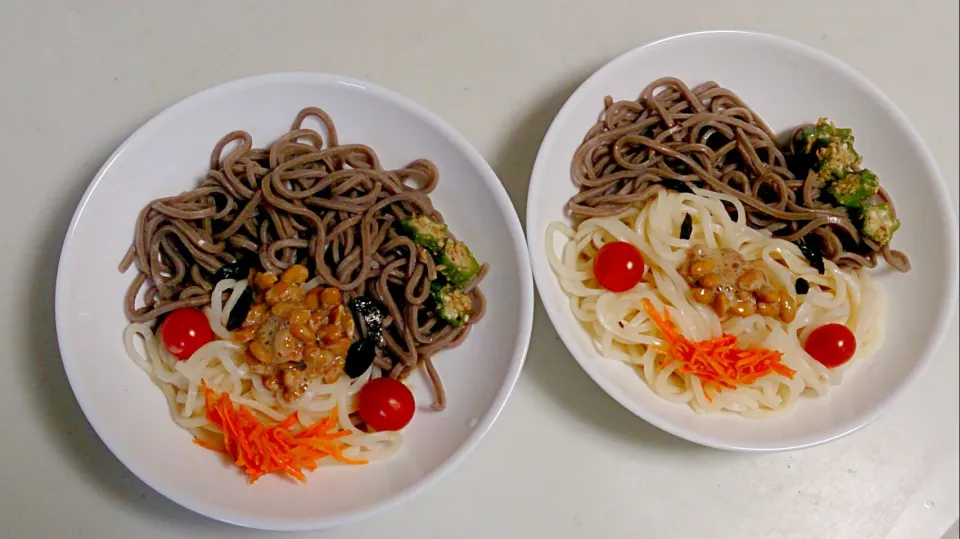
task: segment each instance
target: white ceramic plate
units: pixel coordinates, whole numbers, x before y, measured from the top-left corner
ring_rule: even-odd
[[[169,108],[139,129],[111,156],[92,182],[75,213],[63,247],[56,288],[56,321],[63,362],[75,395],[90,422],[112,452],[142,480],[172,500],[209,517],[251,527],[294,530],[326,527],[366,516],[413,496],[458,464],[486,433],[502,408],[522,368],[532,328],[533,283],[519,219],[497,176],[465,139],[435,115],[400,95],[361,81],[315,73],[281,73],[238,80],[194,95]],[[438,165],[441,181],[431,198],[455,231],[492,270],[481,285],[488,298],[489,316],[476,326],[464,345],[439,355],[436,362],[449,396],[448,409],[438,414],[427,410],[433,398],[426,380],[415,374],[412,383],[419,410],[406,430],[400,454],[384,462],[364,466],[321,469],[309,475],[306,485],[268,476],[250,487],[240,470],[192,444],[190,435],[172,422],[162,393],[125,354],[120,337],[126,324],[121,301],[133,274],[119,275],[116,266],[131,242],[137,211],[150,200],[192,188],[205,172],[213,145],[230,130],[247,129],[259,145],[267,145],[287,130],[299,110],[312,104],[332,114],[342,143],[360,142],[374,147],[386,168],[400,167],[417,158],[429,158]]]
[[[944,334],[957,297],[957,223],[948,195],[933,158],[903,114],[877,88],[850,67],[820,51],[780,37],[741,32],[704,32],[665,39],[640,47],[610,62],[581,85],[557,115],[540,148],[530,183],[526,229],[538,291],[557,332],[580,365],[612,397],[641,418],[673,434],[704,445],[734,450],[777,450],[803,447],[835,439],[873,421],[931,360]],[[865,165],[877,173],[895,201],[902,225],[894,244],[909,254],[914,269],[905,275],[878,268],[874,273],[887,294],[887,332],[881,351],[852,368],[848,376],[824,398],[803,400],[783,419],[749,420],[731,414],[697,415],[685,405],[675,405],[657,397],[627,365],[598,356],[585,331],[571,313],[566,295],[562,292],[545,256],[545,230],[550,222],[565,219],[564,204],[576,190],[569,173],[572,154],[601,113],[604,96],[634,100],[648,83],[665,76],[678,77],[692,86],[711,79],[734,91],[778,133],[826,115],[841,126],[852,127]]]

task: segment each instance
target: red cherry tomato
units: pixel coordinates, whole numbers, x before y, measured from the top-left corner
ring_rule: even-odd
[[[844,325],[836,323],[830,323],[819,327],[812,331],[805,342],[804,349],[816,360],[828,368],[838,367],[851,359],[855,353],[857,345],[855,335]]]
[[[180,360],[187,360],[195,351],[215,338],[206,315],[202,311],[192,308],[181,308],[169,313],[160,328],[161,340],[168,351]]]
[[[358,412],[363,422],[373,429],[379,431],[396,431],[405,427],[412,419],[415,409],[415,401],[412,393],[406,385],[399,381],[390,378],[382,377],[368,381],[360,390],[358,394]]]
[[[645,267],[641,252],[633,245],[627,242],[618,241],[605,244],[599,250],[594,261],[594,274],[600,286],[613,292],[623,292],[631,289],[641,281],[644,273]]]

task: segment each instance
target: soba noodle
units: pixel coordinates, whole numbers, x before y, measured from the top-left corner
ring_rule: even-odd
[[[679,79],[663,78],[646,87],[637,101],[615,101],[607,97],[603,116],[587,133],[572,162],[572,175],[580,191],[569,201],[568,208],[575,220],[617,215],[632,205],[639,207],[671,182],[712,190],[739,200],[745,208],[746,222],[751,227],[765,230],[788,241],[813,240],[826,258],[843,267],[876,267],[878,254],[883,256],[890,266],[900,271],[908,271],[910,266],[907,256],[862,236],[845,207],[818,200],[822,184],[814,172],[797,179],[788,167],[790,155],[779,150],[776,134],[737,95],[713,82],[707,82],[690,89]],[[881,188],[879,198],[893,207],[889,196]]]
[[[795,244],[772,236],[769,231],[747,227],[750,212],[739,197],[696,188],[692,195],[659,189],[640,210],[632,206],[609,215],[588,218],[573,228],[562,222],[552,223],[547,230],[546,249],[548,260],[569,300],[574,315],[583,323],[601,356],[633,365],[654,392],[670,401],[689,404],[694,410],[714,412],[724,410],[754,416],[786,411],[802,394],[824,395],[839,379],[846,367],[829,370],[809,356],[800,344],[813,329],[830,322],[843,323],[855,333],[858,344],[857,357],[872,354],[881,344],[883,332],[883,295],[863,271],[844,270],[829,260],[823,274],[812,268]],[[735,249],[748,261],[758,264],[769,276],[773,285],[789,294],[798,306],[796,317],[789,323],[757,314],[721,320],[713,309],[690,298],[690,287],[678,270],[692,246]],[[752,383],[721,391],[704,385],[697,376],[676,371],[677,362],[667,366],[655,325],[640,305],[645,297],[660,311],[667,310],[681,332],[692,340],[709,339],[725,332],[737,336],[743,346],[757,345],[783,352],[782,363],[797,373],[791,378],[772,372]],[[600,288],[593,275],[593,260],[601,245],[611,241],[626,241],[640,249],[648,269],[643,281],[629,292],[616,293]],[[678,232],[688,214],[693,224],[690,239],[681,239]],[[799,277],[811,284],[805,296],[795,293],[794,284]],[[558,236],[562,237],[562,246],[557,247]]]
[[[374,149],[358,144],[340,145],[333,121],[322,109],[311,107],[298,113],[291,130],[265,149],[254,148],[251,136],[242,130],[229,133],[214,146],[207,175],[199,187],[181,194],[152,201],[138,215],[134,242],[121,264],[121,272],[135,264],[137,272],[124,300],[127,317],[133,324],[146,324],[180,307],[217,306],[222,299],[214,292],[218,270],[246,254],[265,270],[276,273],[296,263],[306,264],[317,277],[309,284],[340,288],[346,301],[363,294],[380,302],[388,311],[383,323],[384,346],[378,348],[375,363],[393,378],[404,379],[423,363],[435,389],[437,409],[444,407],[445,394],[431,358],[436,352],[459,345],[483,316],[486,300],[478,287],[487,266],[463,289],[473,302],[473,313],[462,327],[444,324],[426,306],[437,271],[433,258],[411,240],[395,231],[395,223],[417,213],[444,221],[428,197],[440,182],[436,166],[428,160],[417,160],[398,170],[384,170]],[[310,117],[319,120],[327,134],[303,126]]]

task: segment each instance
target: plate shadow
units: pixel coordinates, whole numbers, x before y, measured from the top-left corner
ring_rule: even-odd
[[[533,335],[523,376],[527,376],[558,406],[571,417],[597,430],[600,434],[629,445],[651,447],[674,453],[681,451],[698,452],[710,450],[669,434],[638,418],[610,397],[583,371],[563,344],[551,323],[538,296],[536,300]],[[521,118],[517,128],[494,155],[492,165],[506,188],[517,209],[521,222],[525,221],[529,180],[540,144],[554,118],[568,98],[590,73],[581,73],[554,87],[554,91],[546,95]],[[570,181],[562,177],[559,181]],[[598,102],[598,116],[601,108]]]

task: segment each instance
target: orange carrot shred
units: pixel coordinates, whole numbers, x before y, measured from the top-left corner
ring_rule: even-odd
[[[796,372],[782,363],[783,352],[762,348],[739,348],[736,336],[725,333],[719,337],[701,341],[692,341],[683,336],[671,319],[668,310],[661,313],[657,311],[650,300],[645,298],[642,302],[648,315],[663,335],[664,345],[661,351],[668,357],[662,362],[664,366],[678,362],[677,372],[694,375],[701,380],[704,389],[714,388],[718,393],[724,389],[734,389],[738,386],[752,383],[766,375],[776,373],[792,379]],[[708,401],[712,400],[709,394],[705,393]]]
[[[194,443],[209,450],[230,455],[235,465],[243,470],[251,483],[265,475],[273,473],[289,476],[302,482],[307,482],[303,470],[311,471],[316,469],[318,460],[329,457],[345,464],[359,465],[366,464],[367,460],[347,458],[343,453],[346,444],[336,441],[350,435],[350,431],[337,429],[337,409],[333,409],[331,415],[306,428],[294,429],[299,422],[299,415],[295,412],[281,422],[267,425],[243,405],[235,406],[228,394],[222,392],[219,396],[202,381],[207,420],[222,431],[223,447],[195,438]]]

